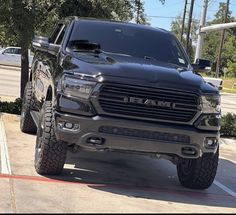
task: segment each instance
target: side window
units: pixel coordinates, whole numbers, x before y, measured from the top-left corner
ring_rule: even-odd
[[[66,28],[64,25],[63,28],[59,34],[55,42],[55,43],[59,45],[63,42],[62,41],[65,34]]]
[[[14,49],[14,54],[16,54],[20,55],[21,53],[21,49],[17,48]]]
[[[56,41],[61,31],[64,26],[63,24],[58,24],[58,25],[55,29],[50,38],[49,42],[52,43],[56,43]]]
[[[7,54],[14,54],[14,49],[13,48],[9,48],[7,49],[2,53]]]

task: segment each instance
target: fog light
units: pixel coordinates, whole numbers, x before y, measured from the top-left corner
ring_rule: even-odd
[[[214,141],[215,140],[209,139],[207,143],[208,146],[213,146],[214,142]]]
[[[205,147],[208,148],[215,148],[216,147],[218,143],[218,139],[216,138],[206,138],[205,141]]]
[[[59,130],[60,129],[62,130],[76,132],[80,130],[80,124],[75,123],[75,124],[73,123],[60,121],[57,126]]]
[[[73,127],[73,124],[68,122],[66,123],[65,124],[65,128],[70,129],[74,128]]]

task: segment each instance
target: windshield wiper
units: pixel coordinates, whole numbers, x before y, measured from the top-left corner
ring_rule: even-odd
[[[181,66],[177,64],[169,62],[166,62],[162,61],[162,63],[166,63],[170,65],[176,69],[180,71],[185,70],[186,70],[186,66]],[[160,61],[154,57],[148,56],[144,56],[144,59],[153,60]]]
[[[117,55],[130,57],[132,56],[128,54],[120,53],[112,52],[104,51],[105,54],[108,54]]]
[[[91,52],[91,51],[96,53],[100,53],[102,52],[100,44],[96,43],[89,42],[88,40],[73,40],[69,42],[68,47],[69,48],[76,52]]]

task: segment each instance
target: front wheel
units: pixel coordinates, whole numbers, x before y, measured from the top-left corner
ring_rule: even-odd
[[[197,159],[182,159],[178,162],[177,167],[177,171],[179,180],[182,185],[188,188],[199,189],[206,189],[211,186],[214,180],[217,171],[219,155],[219,148],[218,148],[216,153],[215,154],[211,153],[207,153],[202,155],[203,156]]]
[[[64,164],[66,159],[67,149],[67,144],[63,142],[59,141],[57,141],[55,136],[54,129],[54,120],[53,113],[52,102],[46,100],[41,111],[40,121],[38,126],[36,143],[35,152],[35,168],[37,172],[37,173],[41,174],[54,175],[60,174],[62,172]]]

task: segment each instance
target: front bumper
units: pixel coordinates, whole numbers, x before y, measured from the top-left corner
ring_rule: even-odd
[[[69,144],[75,144],[87,149],[104,150],[115,150],[142,153],[162,154],[175,155],[185,158],[195,158],[199,157],[204,153],[215,153],[217,148],[218,144],[211,148],[205,146],[205,142],[206,138],[214,138],[219,139],[219,132],[200,131],[193,127],[188,125],[182,125],[166,124],[152,123],[118,118],[97,116],[89,117],[61,113],[56,111],[54,115],[55,119],[55,131],[57,139],[68,143]],[[75,124],[79,124],[79,129],[75,130],[64,129],[60,125],[66,122]],[[186,153],[187,149],[194,151],[195,153]],[[90,140],[99,140],[99,144]]]

